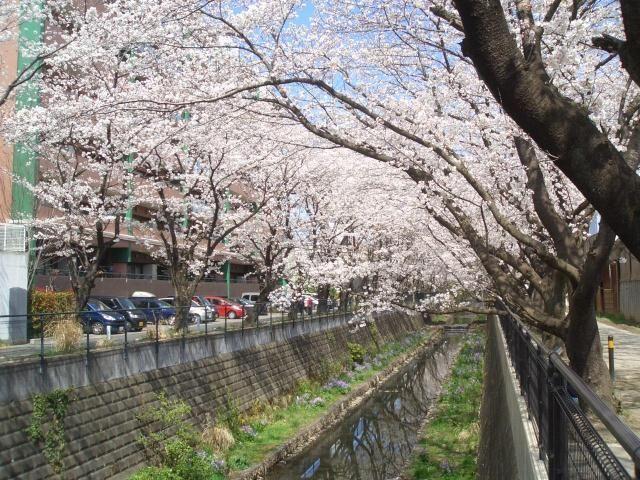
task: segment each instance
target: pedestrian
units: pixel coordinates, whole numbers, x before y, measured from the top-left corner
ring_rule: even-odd
[[[305,306],[308,314],[310,315],[312,314],[313,306],[313,299],[309,296],[308,295],[305,299]]]

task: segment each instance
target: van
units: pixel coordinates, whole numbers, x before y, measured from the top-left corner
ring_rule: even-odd
[[[253,303],[257,302],[257,301],[259,297],[259,292],[246,292],[241,294],[241,299],[249,301]]]

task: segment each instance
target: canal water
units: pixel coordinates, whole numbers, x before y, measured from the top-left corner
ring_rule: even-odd
[[[418,439],[419,427],[433,404],[442,380],[449,370],[459,348],[460,338],[448,337],[444,343],[434,351],[425,353],[411,363],[397,376],[385,384],[357,410],[334,429],[324,434],[313,444],[294,458],[277,465],[265,477],[270,480],[316,479],[379,480],[393,479],[402,473]]]

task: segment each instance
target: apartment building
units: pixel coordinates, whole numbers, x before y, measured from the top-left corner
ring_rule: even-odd
[[[135,227],[139,224],[147,222],[152,218],[153,212],[143,204],[129,206],[116,244],[110,249],[100,269],[100,275],[96,283],[94,294],[128,295],[137,290],[151,291],[162,297],[173,293],[168,271],[153,258],[145,245],[159,241],[152,236],[143,240],[140,235],[150,236]],[[30,183],[36,182],[48,166],[46,160],[38,159],[33,152],[18,145],[11,145],[0,136],[0,223],[16,223],[35,218],[51,218],[52,209],[45,205],[38,205],[31,192],[15,179],[20,178]],[[29,58],[24,47],[26,41],[42,41],[46,26],[32,22],[16,22],[11,26],[15,34],[11,40],[0,43],[0,94],[23,71],[32,63],[33,58]],[[224,264],[222,273],[209,275],[200,285],[198,293],[209,295],[238,296],[244,291],[257,289],[254,280],[251,276],[252,266],[233,258]],[[70,288],[67,264],[71,259],[50,254],[38,262],[34,286],[59,290]],[[38,93],[33,85],[18,92],[14,101],[7,102],[0,111],[0,123],[3,114],[14,108],[28,108],[40,102]],[[223,245],[220,250],[220,258],[226,257]]]

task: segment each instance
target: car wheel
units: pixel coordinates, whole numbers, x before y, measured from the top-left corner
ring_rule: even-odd
[[[128,321],[126,321],[125,324],[125,329],[128,333],[129,332],[135,331],[135,329],[132,322]]]
[[[235,319],[237,318],[237,314],[235,312],[231,311],[227,313],[227,318],[231,319]]]
[[[93,334],[98,335],[104,334],[105,329],[103,324],[99,322],[93,322],[91,325],[91,330]]]
[[[192,323],[199,324],[201,321],[201,316],[198,314],[194,314],[192,317]]]

